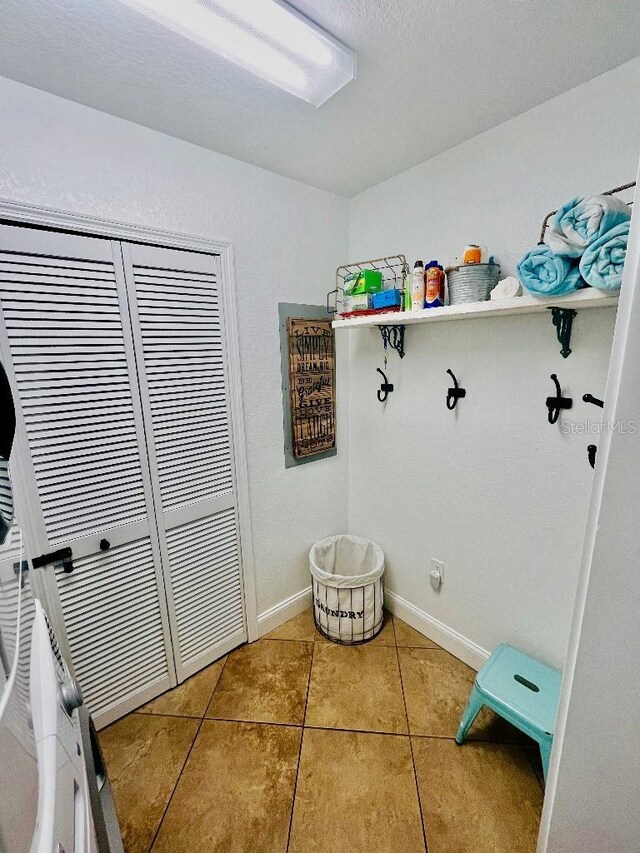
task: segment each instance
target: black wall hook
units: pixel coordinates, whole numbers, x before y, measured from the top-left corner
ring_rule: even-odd
[[[450,369],[447,369],[447,373],[451,376],[454,386],[447,391],[446,405],[449,410],[455,409],[458,399],[466,397],[466,389],[459,387],[456,377]]]
[[[393,384],[390,384],[384,372],[379,368],[377,368],[377,372],[380,373],[383,378],[383,382],[377,392],[377,397],[379,401],[383,403],[387,400],[389,393],[393,392],[394,388]]]
[[[546,404],[548,411],[548,420],[550,424],[555,424],[558,420],[561,409],[568,409],[572,408],[572,398],[567,398],[562,396],[560,385],[556,373],[550,375],[556,387],[556,396],[546,398]]]
[[[592,404],[601,408],[604,406],[604,401],[599,399],[588,393],[584,394],[582,398],[584,402]]]

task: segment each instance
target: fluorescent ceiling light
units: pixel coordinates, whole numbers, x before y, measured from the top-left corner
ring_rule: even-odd
[[[130,6],[167,27],[292,94],[318,107],[355,77],[355,53],[332,37],[282,0],[122,0]]]

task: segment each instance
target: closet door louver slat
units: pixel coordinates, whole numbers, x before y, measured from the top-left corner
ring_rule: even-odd
[[[230,414],[228,402],[224,320],[218,257],[36,229],[0,225],[0,333],[18,393],[20,414],[30,446],[24,452],[39,549],[73,548],[73,571],[66,575],[60,566],[42,569],[62,608],[74,668],[99,728],[138,706],[246,640]]]
[[[213,648],[225,641],[230,635],[241,634],[244,629],[244,623],[237,542],[235,531],[235,511],[232,509],[167,530],[167,547],[176,614],[181,661],[184,667],[201,657],[204,648]],[[230,541],[218,539],[226,523],[234,526]],[[203,534],[204,540],[195,547],[192,539]],[[193,584],[193,578],[198,578],[197,587]]]
[[[161,547],[169,597],[177,675],[180,680],[246,639],[239,551],[230,421],[225,374],[224,328],[221,307],[217,257],[193,253],[132,245],[124,252],[134,327],[138,330],[136,354],[145,415],[155,501],[160,510]],[[221,499],[228,499],[226,508],[211,509]]]
[[[150,541],[147,537],[98,554],[75,560],[73,574],[66,575],[58,568],[56,574],[77,676],[87,696],[90,712],[95,715],[108,712],[114,702],[121,703],[139,691],[141,682],[148,685],[158,682],[165,690],[168,685],[162,623],[158,607],[154,563]],[[116,587],[112,580],[117,576],[121,580]]]
[[[64,275],[74,269],[73,261],[57,258],[56,276],[42,273],[55,268],[50,263],[40,264],[38,255],[13,254],[3,250],[0,254],[0,283],[3,313],[19,388],[47,534],[53,546],[68,538],[78,538],[108,527],[140,520],[147,514],[140,459],[112,453],[110,446],[104,443],[105,429],[112,437],[119,436],[130,448],[137,445],[136,431],[116,279],[113,261],[84,262],[86,276],[96,273],[97,279],[83,278],[66,287],[78,318],[73,324],[61,322],[56,300],[61,280],[72,282]],[[109,495],[109,508],[97,503],[93,513],[86,498],[87,488],[92,482],[97,492],[104,491],[103,474],[89,467],[80,475],[69,474],[54,491],[47,481],[49,455],[72,461],[79,454],[90,454],[94,459],[108,465],[111,477],[119,479],[120,484]],[[69,377],[91,389],[97,366],[104,366],[100,378],[103,391],[108,395],[126,388],[130,398],[120,402],[117,416],[110,410],[94,411],[92,401],[81,394],[64,410],[52,406],[45,408],[47,402],[67,393]],[[103,304],[95,304],[93,288],[99,285],[104,298]],[[6,271],[13,264],[30,271],[18,275]],[[64,512],[64,507],[87,506],[85,513]]]
[[[65,575],[60,567],[43,569],[57,583],[73,664],[98,728],[176,683],[170,649],[170,633],[158,543],[150,538],[153,507],[131,333],[128,320],[120,244],[111,241],[9,226],[0,226],[0,297],[2,308],[2,334],[6,336],[29,446],[30,464],[35,477],[33,510],[49,550],[72,546],[74,571]],[[113,544],[105,554],[98,547],[104,537]]]
[[[172,382],[166,375],[167,367],[174,362],[188,376],[190,360],[195,358],[198,373],[222,383],[221,394],[212,397],[199,408],[189,407],[190,396],[185,386],[182,396],[174,402],[173,411],[156,406],[156,390],[163,387],[161,383],[149,387],[148,393],[154,439],[166,446],[176,446],[177,453],[157,459],[157,474],[162,510],[166,512],[192,500],[193,475],[187,468],[175,479],[180,445],[195,436],[205,434],[215,441],[217,447],[223,446],[224,454],[207,464],[203,462],[200,471],[210,476],[210,489],[202,495],[210,497],[233,489],[229,423],[224,385],[224,370],[222,358],[216,358],[215,353],[222,353],[222,345],[214,346],[214,342],[221,340],[221,320],[217,300],[206,299],[207,294],[216,294],[217,280],[214,270],[205,279],[201,273],[203,301],[192,304],[188,317],[191,322],[206,323],[211,331],[206,335],[192,328],[177,332],[174,321],[175,310],[155,307],[157,299],[162,296],[169,281],[179,297],[179,286],[190,287],[189,277],[183,272],[176,287],[175,280],[156,275],[146,267],[134,263],[137,247],[133,247],[133,274],[145,371],[149,377],[157,373],[166,385]],[[186,264],[190,261],[187,253],[182,253]],[[177,379],[176,391],[183,387]],[[216,259],[211,258],[212,268]],[[166,250],[158,249],[159,255]]]

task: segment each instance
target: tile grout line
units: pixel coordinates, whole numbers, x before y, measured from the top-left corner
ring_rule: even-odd
[[[260,638],[260,641],[277,642],[298,643],[303,642],[338,645],[323,637],[311,640],[306,638],[299,639],[295,638],[281,638],[264,636]],[[402,648],[432,651],[447,651],[440,646],[405,645],[407,644],[399,645],[395,642],[391,643],[386,643],[378,642],[374,647],[391,648]],[[363,643],[359,646],[365,647],[367,643]],[[345,645],[350,648],[350,643]]]
[[[407,731],[409,743],[415,787],[419,809],[419,813],[424,843],[425,853],[429,852],[426,829],[426,821],[422,806],[414,753],[406,699],[404,688],[400,659],[399,648],[396,643],[395,649],[404,707],[407,726]],[[395,621],[394,619],[393,628],[395,638]]]
[[[209,699],[199,723],[193,739],[171,792],[152,840],[149,849],[149,853],[152,851],[176,791],[201,730],[205,720],[205,715],[214,693],[221,679],[230,656],[228,653],[224,664],[209,697]],[[193,717],[189,718],[186,717],[182,719],[194,719]]]
[[[518,741],[513,740],[511,741],[484,739],[476,737],[470,737],[466,736],[464,743],[479,744],[488,744],[506,746],[524,746]],[[427,734],[413,733],[409,736],[413,738],[426,739],[433,739],[440,740],[455,741],[455,735],[433,735]]]
[[[411,649],[432,651],[437,650],[419,646],[398,646],[395,628],[395,619],[391,617],[391,631],[394,641],[391,645],[379,644],[380,647],[395,648],[408,734],[397,732],[384,732],[367,729],[339,728],[328,726],[308,725],[307,720],[308,706],[315,651],[315,643],[320,640],[297,639],[291,638],[285,642],[311,643],[311,654],[303,713],[302,723],[276,723],[265,720],[245,720],[205,716],[216,691],[221,682],[230,654],[227,655],[219,675],[211,691],[203,712],[200,716],[167,713],[163,714],[154,714],[147,711],[138,710],[131,712],[141,715],[193,720],[198,721],[198,725],[159,822],[147,852],[149,853],[153,850],[177,789],[200,734],[205,721],[216,722],[236,723],[248,725],[281,726],[300,729],[300,742],[297,759],[285,853],[289,851],[291,842],[296,798],[305,730],[314,730],[368,733],[391,737],[408,737],[415,785],[422,829],[425,853],[429,851],[425,816],[422,805],[412,738],[447,740],[455,740],[452,736],[441,735],[413,734],[410,729],[407,702],[405,693],[400,660],[400,649]],[[474,742],[490,744],[520,745],[524,753],[538,784],[544,796],[544,786],[537,772],[532,758],[524,743],[513,743],[508,741],[480,740],[470,739]],[[278,638],[271,639],[276,642],[283,641]]]
[[[396,649],[397,651],[397,637],[395,629],[395,618],[393,614],[389,614],[391,625],[392,632],[393,636],[393,641],[394,639],[393,645]]]
[[[177,787],[200,732],[205,718],[200,719],[192,742],[186,755],[182,766],[162,814],[149,848],[149,853],[152,851],[175,793]]]
[[[296,796],[303,743],[308,702],[315,649],[315,639],[311,646],[311,656],[305,701],[300,739],[294,784],[292,795],[290,816],[286,846],[285,851],[288,853],[290,845],[294,814]]]
[[[211,722],[222,722],[243,723],[249,725],[267,725],[302,728],[302,724],[286,722],[267,720],[245,719],[241,718],[210,716],[204,715],[204,717],[183,715],[167,713],[133,712],[134,713],[146,716],[175,718],[180,719],[205,720]]]
[[[308,729],[326,731],[350,732],[376,735],[390,737],[408,737],[420,739],[455,740],[455,736],[449,735],[434,735],[415,733],[410,734],[399,732],[384,731],[375,729],[353,728],[312,724],[305,725],[298,723],[251,719],[245,719],[226,717],[209,717],[205,716],[203,721],[214,722],[237,723],[244,725],[254,725],[275,726],[287,728]],[[510,741],[483,739],[471,737],[467,739],[471,743],[513,746],[523,746],[517,741]],[[200,717],[163,713],[164,714],[145,712],[132,712],[140,715],[156,717],[165,717],[175,719],[183,719],[200,720]]]
[[[192,714],[181,714],[165,712],[156,712],[137,710],[133,710],[132,714],[141,716],[160,717],[165,717],[181,719],[186,719],[199,720],[203,718],[200,715]]]

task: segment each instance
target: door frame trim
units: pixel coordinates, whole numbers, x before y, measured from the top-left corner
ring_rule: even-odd
[[[241,375],[238,319],[233,248],[231,242],[197,236],[130,223],[8,200],[0,198],[0,217],[15,223],[72,232],[109,239],[158,245],[162,247],[214,254],[220,256],[223,312],[225,327],[229,384],[229,402],[232,420],[232,434],[242,566],[244,608],[249,642],[256,640],[258,635],[255,574],[249,492],[248,470]]]

